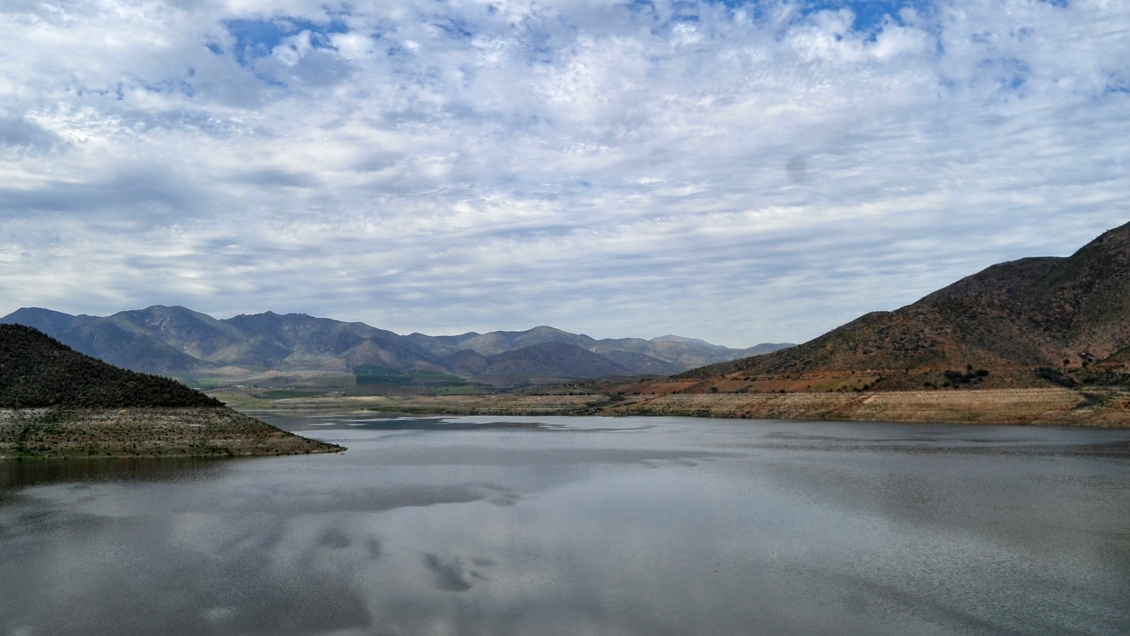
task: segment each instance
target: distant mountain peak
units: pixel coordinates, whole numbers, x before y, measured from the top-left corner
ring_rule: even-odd
[[[719,345],[717,345],[698,338],[691,338],[683,337],[671,334],[666,335],[650,339],[651,342],[676,342],[708,349],[726,348]]]

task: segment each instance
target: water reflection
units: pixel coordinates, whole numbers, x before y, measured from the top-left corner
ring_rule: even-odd
[[[1117,634],[1130,632],[1130,460],[1128,432],[628,418],[415,418],[331,413],[276,415],[272,422],[350,448],[344,455],[201,461],[0,462],[0,633],[7,634],[827,634]]]
[[[91,482],[111,480],[132,481],[143,481],[189,479],[206,476],[211,472],[225,468],[225,461],[211,458],[141,458],[119,459],[78,459],[53,461],[35,460],[0,461],[0,493],[14,489],[39,484],[55,482]]]

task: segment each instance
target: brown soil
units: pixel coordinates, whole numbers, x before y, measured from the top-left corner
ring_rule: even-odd
[[[913,422],[943,422],[977,424],[1086,426],[1130,428],[1130,393],[1116,390],[1103,390],[1085,394],[1065,388],[1043,388],[1039,389],[995,389],[972,391],[903,391],[844,393],[816,393],[672,394],[619,405],[609,409],[610,413],[629,415],[687,415],[717,417],[818,420]]]

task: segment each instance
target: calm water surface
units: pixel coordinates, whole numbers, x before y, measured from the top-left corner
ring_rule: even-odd
[[[0,462],[0,634],[333,634],[337,635],[460,634],[861,634],[1130,634],[1130,432],[886,424],[772,422],[669,418],[402,418],[371,414],[262,415],[289,430],[349,447],[343,455],[207,461]]]

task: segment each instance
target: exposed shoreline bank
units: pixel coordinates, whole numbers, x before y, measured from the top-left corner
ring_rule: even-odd
[[[0,459],[124,458],[129,457],[225,457],[342,452],[341,447],[294,435],[224,407],[183,407],[179,408],[76,408],[0,409]]]
[[[554,395],[509,394],[466,396],[341,396],[263,400],[231,395],[218,396],[235,409],[294,410],[350,409],[422,415],[525,415],[688,416],[730,418],[982,424],[1130,428],[1130,391],[1112,388],[1096,388],[1080,391],[1064,388],[1038,388],[943,391],[867,391],[847,393],[792,392],[778,393],[627,395],[612,394]]]

